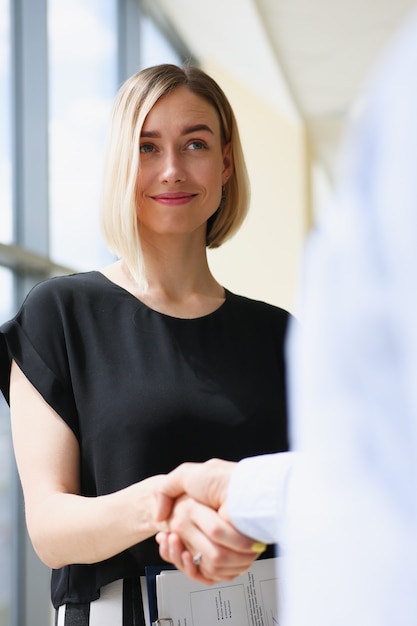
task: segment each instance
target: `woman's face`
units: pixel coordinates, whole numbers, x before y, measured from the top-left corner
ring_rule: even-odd
[[[161,235],[174,235],[199,234],[205,242],[206,222],[218,208],[221,198],[221,187],[229,178],[233,168],[230,143],[222,147],[218,115],[214,108],[205,100],[194,94],[185,87],[178,87],[172,92],[160,98],[148,114],[143,125],[140,141],[140,163],[137,181],[137,212],[141,235],[152,232]]]

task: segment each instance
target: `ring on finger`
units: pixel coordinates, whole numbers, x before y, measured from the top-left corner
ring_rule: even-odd
[[[193,556],[193,561],[195,565],[199,566],[201,562],[202,557],[202,553],[200,551]]]

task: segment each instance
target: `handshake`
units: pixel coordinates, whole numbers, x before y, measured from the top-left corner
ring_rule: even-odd
[[[227,507],[227,497],[229,485],[236,463],[217,459],[212,459],[203,463],[184,463],[170,473],[161,477],[155,492],[156,505],[155,518],[159,531],[156,536],[161,558],[173,564],[193,580],[207,584],[223,581],[231,580],[250,568],[251,564],[266,548],[265,544],[254,540],[240,533],[233,525],[229,517]]]

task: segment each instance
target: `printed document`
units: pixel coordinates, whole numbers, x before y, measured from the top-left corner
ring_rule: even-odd
[[[214,626],[220,623],[224,626],[279,626],[277,587],[279,558],[256,560],[248,571],[229,582],[217,583],[210,587],[190,580],[182,573],[175,570],[162,571],[156,578],[156,592],[159,618],[171,618],[173,626]]]

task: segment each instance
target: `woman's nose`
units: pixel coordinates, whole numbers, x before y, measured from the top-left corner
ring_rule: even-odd
[[[162,182],[171,183],[181,182],[185,180],[185,174],[182,160],[180,155],[177,151],[173,150],[167,150],[163,157],[163,163],[161,171],[161,176]]]

